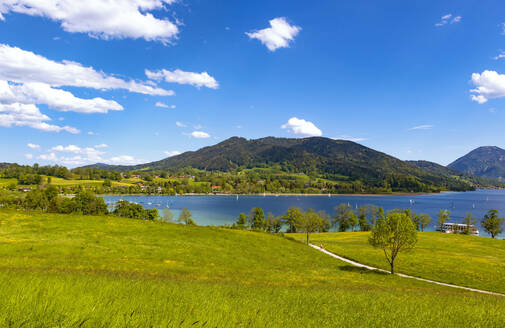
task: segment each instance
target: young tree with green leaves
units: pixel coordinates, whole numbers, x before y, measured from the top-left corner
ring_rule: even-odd
[[[367,205],[363,205],[359,207],[358,213],[358,219],[359,223],[360,231],[369,231],[370,229],[370,225],[368,224],[367,215],[369,211]]]
[[[251,229],[256,230],[263,230],[265,225],[264,221],[265,217],[263,209],[259,207],[256,207],[252,209],[248,217],[248,222]]]
[[[353,211],[351,206],[348,204],[342,203],[334,208],[336,212],[336,213],[333,218],[333,223],[336,224],[338,223],[339,229],[340,232],[344,232],[352,226],[351,223],[357,222],[357,217],[355,221],[354,221],[353,216],[353,214],[355,218],[356,216]],[[357,226],[358,223],[353,224]],[[352,220],[353,222],[351,222],[351,218]]]
[[[173,223],[174,221],[174,217],[173,213],[167,208],[165,208],[162,210],[162,214],[161,221],[169,223]]]
[[[282,225],[281,217],[275,217],[275,215],[269,212],[265,221],[266,231],[269,232],[277,233],[281,231]]]
[[[469,212],[468,211],[463,219],[462,223],[465,224],[465,228],[463,232],[463,234],[470,234],[470,227],[475,224],[477,223],[477,218],[471,213]]]
[[[196,225],[196,224],[192,218],[192,214],[187,208],[183,208],[178,218],[178,222],[187,225]]]
[[[420,222],[419,220],[419,225],[422,232],[424,232],[424,229],[431,223],[432,219],[430,215],[426,214],[422,213],[424,214],[419,214]]]
[[[391,274],[394,274],[394,266],[395,260],[400,252],[410,250],[417,244],[417,232],[411,219],[404,213],[389,213],[385,219],[378,220],[373,228],[368,242],[374,247],[382,249],[387,260],[391,268]]]
[[[504,220],[504,219],[499,217],[499,213],[497,209],[492,209],[488,211],[488,213],[483,217],[485,218],[481,221],[481,225],[484,229],[487,232],[493,237],[491,238],[495,238],[495,236],[503,232],[503,227],[502,227]]]
[[[283,218],[283,223],[287,225],[288,227],[287,232],[289,233],[293,233],[297,232],[295,222],[299,220],[300,216],[304,214],[302,212],[299,208],[292,206],[293,207],[289,207],[288,211],[286,213]]]
[[[440,210],[437,215],[437,223],[440,228],[442,228],[443,224],[450,220],[450,211],[446,210]]]
[[[244,213],[240,213],[238,218],[237,219],[235,226],[240,229],[244,229],[246,227],[247,223],[247,215]]]
[[[309,243],[309,234],[317,231],[321,231],[324,227],[326,222],[324,218],[322,217],[312,209],[310,209],[302,215],[298,217],[297,221],[295,223],[297,230],[301,232],[306,233],[306,240],[307,246]]]

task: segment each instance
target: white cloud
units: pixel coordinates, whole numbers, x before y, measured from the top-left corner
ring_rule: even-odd
[[[351,141],[354,142],[358,142],[367,140],[367,138],[357,137],[353,137],[345,135],[342,136],[336,139]]]
[[[84,1],[66,0],[52,0],[48,1],[28,0],[3,0],[0,4],[0,19],[6,19],[1,15],[11,12],[43,17],[59,22],[64,30],[71,33],[86,33],[90,36],[103,39],[142,38],[148,41],[158,41],[165,44],[176,38],[179,31],[177,25],[166,19],[159,19],[153,16],[149,11],[165,9],[165,4],[175,3],[175,0],[88,0]]]
[[[36,144],[28,143],[27,146],[32,149],[40,150],[40,145]]]
[[[126,165],[133,164],[137,164],[145,161],[137,159],[135,157],[128,155],[121,155],[108,158],[103,156],[107,153],[106,152],[98,149],[102,149],[108,147],[106,144],[102,144],[91,147],[82,147],[72,144],[68,145],[58,145],[51,148],[45,153],[38,156],[38,159],[65,165],[81,165],[97,163],[118,164],[122,164]],[[72,154],[68,156],[63,154]]]
[[[155,105],[156,107],[165,108],[175,109],[176,107],[176,105],[168,105],[164,103],[160,102],[156,102]]]
[[[431,125],[418,125],[420,126],[416,126],[409,129],[410,130],[429,130],[433,128],[435,126]]]
[[[163,89],[151,86],[147,83],[123,80],[96,70],[91,67],[86,67],[76,62],[68,61],[57,62],[36,54],[32,52],[9,46],[4,44],[0,44],[0,80],[5,80],[20,83],[43,83],[54,87],[69,86],[90,88],[102,90],[122,89],[141,94],[165,96],[174,95],[173,91]]]
[[[501,51],[497,56],[493,57],[494,60],[497,60],[505,58],[505,51]]]
[[[32,159],[33,157],[33,155],[29,153],[28,153],[24,155],[26,159]]]
[[[194,138],[201,139],[206,138],[210,138],[210,134],[207,133],[202,131],[193,131],[190,135]]]
[[[440,21],[435,24],[435,26],[439,27],[443,26],[447,24],[453,24],[461,22],[462,18],[462,16],[454,16],[454,18],[452,14],[447,14],[443,16],[442,16]]]
[[[197,73],[193,72],[186,72],[178,69],[171,71],[163,69],[158,71],[153,71],[145,70],[145,74],[149,79],[157,81],[163,80],[170,83],[186,84],[195,86],[199,88],[203,86],[213,89],[217,89],[219,86],[218,82],[211,76],[206,72]]]
[[[90,135],[96,135],[98,134],[92,131],[88,131],[87,134]]]
[[[169,157],[175,156],[181,154],[181,152],[177,151],[164,151],[164,154],[168,156]]]
[[[472,83],[477,87],[469,91],[476,94],[471,95],[471,99],[481,104],[485,103],[490,99],[505,97],[505,74],[499,74],[495,71],[486,70],[480,74],[478,73],[472,73]]]
[[[143,160],[136,159],[135,157],[128,155],[123,155],[119,156],[113,157],[106,161],[106,163],[112,164],[125,165],[131,165],[138,164],[144,162]]]
[[[183,127],[187,127],[187,125],[178,121],[174,124],[176,124],[176,126],[183,128]]]
[[[203,125],[197,124],[192,127],[196,130],[200,130],[204,127],[202,126]]]
[[[322,136],[322,131],[318,128],[311,122],[303,119],[299,119],[295,117],[289,119],[287,123],[281,126],[282,129],[288,129],[292,133],[297,135],[306,136]]]
[[[71,92],[53,88],[49,85],[44,83],[33,82],[22,84],[15,84],[0,80],[0,103],[11,103],[16,102],[26,104],[45,104],[56,110],[63,111],[71,111],[83,113],[106,113],[110,110],[123,110],[122,106],[116,102],[111,100],[106,100],[102,98],[85,99],[77,98]]]
[[[44,131],[55,132],[65,131],[74,134],[81,133],[78,129],[68,126],[59,126],[46,123],[46,122],[51,120],[47,115],[42,114],[36,106],[32,104],[22,104],[18,103],[4,104],[0,104],[0,126],[4,127],[21,126],[25,126]]]
[[[279,48],[284,48],[289,47],[289,43],[294,40],[294,37],[297,36],[301,29],[301,27],[289,24],[284,17],[279,17],[273,19],[269,21],[271,27],[256,31],[252,32],[246,32],[247,36],[252,39],[257,39],[261,41],[269,50],[273,52]]]

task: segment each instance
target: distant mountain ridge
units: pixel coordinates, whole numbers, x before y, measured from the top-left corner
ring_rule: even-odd
[[[505,185],[502,184],[497,180],[492,179],[478,176],[452,169],[436,163],[428,161],[422,160],[412,161],[414,160],[408,160],[407,163],[423,170],[439,175],[451,177],[456,177],[465,181],[467,181],[471,184],[475,186],[487,187],[494,186],[501,187],[505,187]]]
[[[336,181],[360,181],[366,185],[382,188],[401,186],[402,190],[468,190],[472,188],[470,183],[447,175],[442,175],[417,167],[386,154],[353,142],[344,140],[336,140],[322,137],[296,138],[280,138],[270,137],[249,140],[238,137],[233,137],[215,145],[149,163],[131,166],[95,166],[104,169],[123,171],[142,171],[175,170],[189,167],[202,170],[213,171],[231,172],[254,168],[275,166],[286,172],[300,173]]]
[[[480,147],[472,151],[448,165],[448,168],[459,171],[478,176],[492,179],[496,179],[500,181],[505,181],[505,150],[495,146],[483,146],[485,147]]]

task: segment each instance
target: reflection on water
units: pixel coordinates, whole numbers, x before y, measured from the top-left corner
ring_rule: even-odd
[[[333,215],[335,206],[341,203],[348,203],[355,208],[365,204],[372,204],[383,207],[386,211],[396,208],[409,208],[418,213],[427,213],[433,218],[432,225],[425,230],[433,231],[438,211],[444,209],[451,211],[451,222],[460,222],[467,212],[473,213],[479,220],[478,226],[481,236],[488,236],[480,226],[480,220],[489,209],[496,209],[500,211],[501,216],[505,216],[505,190],[479,190],[474,192],[456,193],[448,193],[412,196],[281,196],[265,196],[261,195],[253,196],[223,196],[219,195],[205,196],[104,196],[105,202],[110,203],[122,199],[141,204],[146,208],[169,208],[177,218],[182,208],[188,208],[193,214],[194,220],[200,225],[219,225],[232,224],[241,212],[248,213],[252,207],[262,207],[266,213],[271,212],[275,215],[281,215],[291,206],[299,207],[305,210],[312,208],[316,210],[325,210],[328,214]],[[503,238],[504,234],[498,237]]]

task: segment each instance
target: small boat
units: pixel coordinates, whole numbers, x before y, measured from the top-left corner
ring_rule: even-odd
[[[237,196],[236,194],[236,200],[240,199],[239,198],[238,194]]]
[[[328,193],[328,197],[331,197],[331,193]]]

